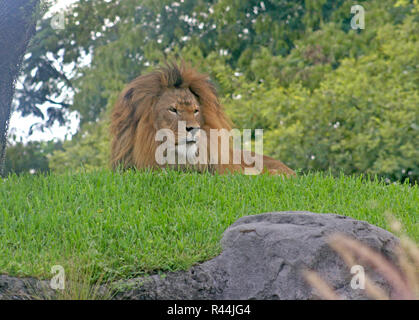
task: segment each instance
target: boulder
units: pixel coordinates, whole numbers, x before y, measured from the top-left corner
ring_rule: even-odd
[[[54,296],[54,290],[51,289],[48,281],[41,281],[37,279],[33,278],[18,278],[6,275],[0,275],[0,300],[21,300],[46,299]]]
[[[220,255],[187,271],[169,273],[163,277],[157,275],[125,281],[115,298],[122,299],[279,299],[318,299],[316,292],[306,283],[301,271],[307,269],[314,270],[335,289],[338,294],[347,299],[366,299],[364,289],[352,289],[350,283],[353,276],[344,262],[330,247],[327,242],[327,237],[337,232],[353,237],[381,253],[390,260],[395,261],[394,251],[398,244],[398,239],[389,232],[365,222],[339,215],[304,212],[273,212],[240,218],[225,231],[222,240],[223,251]],[[391,289],[381,277],[364,266],[367,273],[374,282],[390,293]]]

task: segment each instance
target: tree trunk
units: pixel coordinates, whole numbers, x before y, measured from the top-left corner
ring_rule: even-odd
[[[21,64],[30,39],[35,33],[36,18],[35,17],[36,9],[38,8],[39,0],[0,0],[0,176],[3,176],[5,153],[8,128],[10,118],[12,101],[15,89],[15,83],[20,71]]]

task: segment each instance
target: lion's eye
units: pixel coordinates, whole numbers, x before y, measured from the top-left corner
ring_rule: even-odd
[[[168,110],[173,113],[176,114],[178,114],[178,112],[176,108],[172,107],[171,106]]]

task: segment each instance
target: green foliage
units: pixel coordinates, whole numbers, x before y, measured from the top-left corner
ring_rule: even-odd
[[[48,158],[53,152],[62,149],[62,143],[53,141],[43,142],[31,141],[25,144],[22,142],[16,142],[8,146],[6,150],[5,169],[5,173],[6,175],[10,173],[20,174],[25,172],[40,173],[48,172],[50,170]]]
[[[415,241],[419,240],[419,217],[416,212],[419,205],[419,187],[399,183],[387,185],[376,180],[341,175],[336,178],[327,174],[319,173],[284,179],[277,176],[214,175],[192,173],[188,174],[171,171],[159,172],[128,171],[121,173],[108,170],[61,174],[9,176],[0,182],[0,274],[49,277],[52,265],[60,264],[67,270],[73,270],[75,261],[80,268],[79,273],[91,272],[93,282],[99,279],[129,278],[158,271],[184,270],[199,262],[207,260],[219,254],[220,248],[219,241],[225,229],[240,217],[272,211],[301,210],[336,213],[367,221],[383,228],[389,228],[385,213],[392,213],[403,225],[407,234]]]
[[[392,180],[401,180],[409,178],[411,182],[419,180],[419,110],[417,102],[419,98],[419,74],[418,70],[419,42],[417,34],[419,23],[412,17],[407,17],[401,25],[385,24],[364,34],[337,32],[333,47],[326,42],[331,40],[328,30],[335,28],[334,24],[325,25],[323,29],[311,34],[286,59],[278,58],[273,62],[280,66],[284,64],[284,60],[299,56],[296,67],[288,63],[289,68],[278,68],[283,78],[273,76],[268,67],[269,53],[265,52],[256,62],[255,68],[267,81],[260,84],[256,83],[244,84],[241,99],[230,99],[226,101],[227,108],[239,127],[265,129],[265,150],[270,154],[283,160],[293,168],[324,170],[331,169],[335,174],[341,170],[348,174],[363,172],[384,176]],[[304,52],[313,45],[311,39],[316,39],[317,53],[311,54],[317,61],[304,60]],[[356,51],[350,51],[351,39],[356,45]],[[294,72],[294,77],[287,77],[287,71]]]
[[[97,117],[106,105],[106,94],[102,95],[103,90],[107,91],[107,82],[113,79],[127,82],[152,65],[156,65],[178,49],[197,47],[205,57],[222,52],[227,55],[226,63],[233,68],[239,67],[244,70],[251,63],[252,55],[262,46],[267,47],[275,55],[285,55],[293,48],[294,42],[305,32],[305,22],[311,20],[310,24],[329,19],[331,14],[345,2],[328,0],[319,6],[308,0],[288,1],[281,0],[255,1],[224,0],[220,1],[187,0],[180,2],[166,1],[130,0],[105,2],[101,0],[78,0],[66,13],[66,24],[64,30],[55,30],[51,28],[51,18],[41,19],[37,33],[24,63],[24,71],[23,88],[18,90],[18,110],[25,114],[31,113],[43,117],[38,105],[47,102],[52,103],[47,125],[51,125],[54,121],[63,121],[65,117],[64,111],[70,108],[71,93],[77,94],[72,110],[80,111],[82,121],[96,121]],[[82,63],[85,55],[93,54],[92,68],[87,68],[89,76],[77,65]],[[94,78],[90,69],[94,70],[101,76]],[[89,79],[98,81],[97,85],[92,85]],[[81,101],[77,99],[78,94],[85,97]],[[87,93],[91,93],[90,100],[86,100]]]
[[[108,122],[104,120],[95,124],[85,124],[81,131],[71,140],[63,142],[63,151],[56,151],[50,159],[49,167],[56,172],[64,172],[70,170],[90,170],[98,168],[104,168],[108,166],[109,160],[109,154],[110,142],[108,130]]]
[[[412,7],[413,8],[415,12],[419,12],[419,0],[398,0],[396,4],[396,6]]]

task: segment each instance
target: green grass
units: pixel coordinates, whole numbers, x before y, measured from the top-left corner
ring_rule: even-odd
[[[51,265],[62,264],[65,268],[77,262],[78,266],[92,271],[92,278],[99,279],[127,278],[154,272],[185,269],[196,263],[210,259],[220,253],[219,241],[225,229],[240,217],[271,211],[300,210],[347,215],[388,229],[385,212],[390,212],[404,225],[406,233],[415,241],[419,241],[419,188],[415,186],[396,184],[386,185],[380,182],[354,177],[343,176],[335,178],[326,174],[317,173],[286,179],[276,176],[215,175],[171,172],[165,173],[133,172],[117,173],[104,170],[98,172],[40,176],[12,176],[0,181],[0,273],[22,276],[50,277]]]

